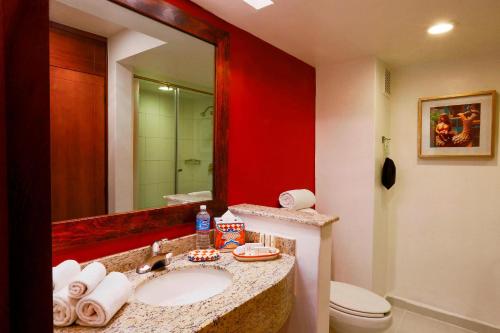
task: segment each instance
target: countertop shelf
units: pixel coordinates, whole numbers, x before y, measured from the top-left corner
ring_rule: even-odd
[[[316,213],[303,212],[289,209],[263,206],[248,204],[241,204],[230,206],[229,209],[232,213],[265,217],[281,220],[322,227],[331,223],[333,223],[339,220],[339,218],[335,216],[329,216]]]

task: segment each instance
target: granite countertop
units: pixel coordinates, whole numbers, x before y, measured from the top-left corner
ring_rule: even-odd
[[[170,332],[180,333],[196,332],[215,322],[221,317],[239,307],[280,282],[288,276],[294,267],[296,257],[282,253],[280,258],[272,261],[258,262],[238,262],[231,253],[221,253],[221,257],[218,261],[206,263],[193,263],[187,260],[187,255],[183,254],[176,256],[166,270],[139,275],[132,270],[125,273],[135,286],[149,279],[166,274],[170,271],[199,266],[225,270],[233,274],[233,284],[223,292],[208,299],[194,304],[177,306],[155,306],[142,303],[133,299],[123,306],[105,328],[92,328],[75,325],[63,328],[55,328],[54,331],[59,333],[94,332]],[[265,298],[266,303],[274,300]]]
[[[317,213],[299,211],[283,208],[278,208],[263,206],[248,204],[240,204],[238,205],[230,206],[229,209],[232,213],[239,214],[252,215],[272,218],[276,219],[321,227],[339,220],[339,217],[324,215]]]

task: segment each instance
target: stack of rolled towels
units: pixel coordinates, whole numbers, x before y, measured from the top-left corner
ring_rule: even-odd
[[[279,202],[282,207],[293,210],[298,210],[303,212],[316,213],[316,211],[311,208],[315,205],[316,201],[314,193],[309,190],[305,189],[298,189],[286,191],[280,194],[279,198]]]
[[[105,326],[124,304],[127,302],[133,291],[132,285],[124,274],[117,272],[112,272],[107,275],[106,268],[100,262],[94,262],[88,265],[82,270],[77,262],[73,260],[67,260],[53,268],[53,320],[54,326],[68,326],[76,323],[83,326],[100,327]]]

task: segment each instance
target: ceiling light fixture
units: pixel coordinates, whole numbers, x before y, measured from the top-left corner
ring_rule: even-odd
[[[162,91],[172,91],[173,89],[172,87],[166,86],[160,86],[158,89]]]
[[[427,32],[430,34],[435,35],[442,34],[446,33],[450,31],[454,28],[454,25],[451,23],[447,22],[443,22],[441,23],[435,24],[428,28]]]
[[[246,3],[253,7],[257,10],[259,10],[270,5],[274,4],[275,3],[271,0],[242,0]]]

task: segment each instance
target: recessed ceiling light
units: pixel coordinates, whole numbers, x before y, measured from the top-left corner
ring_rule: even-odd
[[[454,28],[454,25],[452,23],[446,22],[442,22],[444,23],[440,23],[430,26],[427,31],[428,33],[433,35],[442,34],[446,33],[450,31]]]
[[[273,4],[275,3],[271,0],[242,0],[251,6],[258,10]]]

